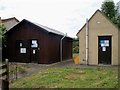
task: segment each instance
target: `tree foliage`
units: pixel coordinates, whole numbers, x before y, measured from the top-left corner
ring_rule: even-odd
[[[101,5],[101,9],[104,14],[115,24],[119,27],[120,27],[120,16],[117,15],[117,9],[118,9],[116,5],[115,7],[115,4],[113,0],[104,0],[103,4]]]
[[[120,8],[120,4],[117,4],[116,6],[117,16],[116,14],[117,19],[117,23],[119,28],[120,28],[120,14],[119,10]],[[119,0],[119,2],[120,2],[120,1]]]
[[[79,42],[78,38],[74,38],[73,43],[73,53],[79,53]]]
[[[119,29],[120,27],[120,14],[117,18],[117,22]]]
[[[5,31],[6,33],[6,26],[5,28],[4,24],[0,23],[0,34],[3,38]]]
[[[101,8],[103,13],[110,19],[113,19],[114,18],[116,14],[115,5],[113,1],[111,0],[112,1],[106,0],[103,2],[103,3]]]
[[[4,24],[0,23],[0,43],[2,40],[2,44],[5,44],[6,40],[6,36],[4,34],[6,31],[6,26],[5,28]]]

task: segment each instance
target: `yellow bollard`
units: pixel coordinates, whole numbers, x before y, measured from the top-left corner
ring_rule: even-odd
[[[79,64],[79,56],[77,56],[79,55],[75,56],[74,61],[75,64]]]

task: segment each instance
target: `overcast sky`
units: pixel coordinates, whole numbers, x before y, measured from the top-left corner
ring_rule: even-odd
[[[26,19],[30,21],[38,23],[43,25],[57,30],[68,34],[68,36],[75,37],[76,37],[76,34],[79,30],[84,24],[86,20],[86,18],[90,18],[94,12],[98,9],[100,9],[101,5],[104,0],[0,0],[0,17],[3,19],[12,17],[16,17],[17,19],[21,21],[22,19]],[[116,3],[120,0],[114,0],[115,4]]]

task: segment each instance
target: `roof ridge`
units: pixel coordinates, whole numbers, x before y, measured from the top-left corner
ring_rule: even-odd
[[[38,26],[39,27],[40,27],[51,33],[56,33],[54,34],[63,35],[61,36],[65,35],[65,34],[59,31],[48,27],[40,24],[38,23],[32,22],[28,20],[24,19],[25,20],[30,22]]]
[[[104,13],[100,12],[102,11],[98,9],[93,13],[95,14],[91,14],[93,15],[88,19],[88,22],[92,19],[97,12],[99,12],[110,22],[116,27],[118,28],[109,18],[104,15]],[[86,24],[86,22],[78,32],[76,35],[78,35],[81,30],[85,27]]]
[[[10,17],[12,18],[1,19],[3,22],[6,21],[13,19],[14,19],[18,22],[20,21],[15,17]]]

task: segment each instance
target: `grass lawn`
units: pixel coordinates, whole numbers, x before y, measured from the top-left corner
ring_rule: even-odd
[[[78,69],[72,68],[53,68],[41,71],[41,72],[32,75],[32,76],[24,78],[19,79],[13,83],[10,84],[10,88],[117,88],[118,86],[118,68],[116,67],[98,67],[94,68],[82,68]]]

